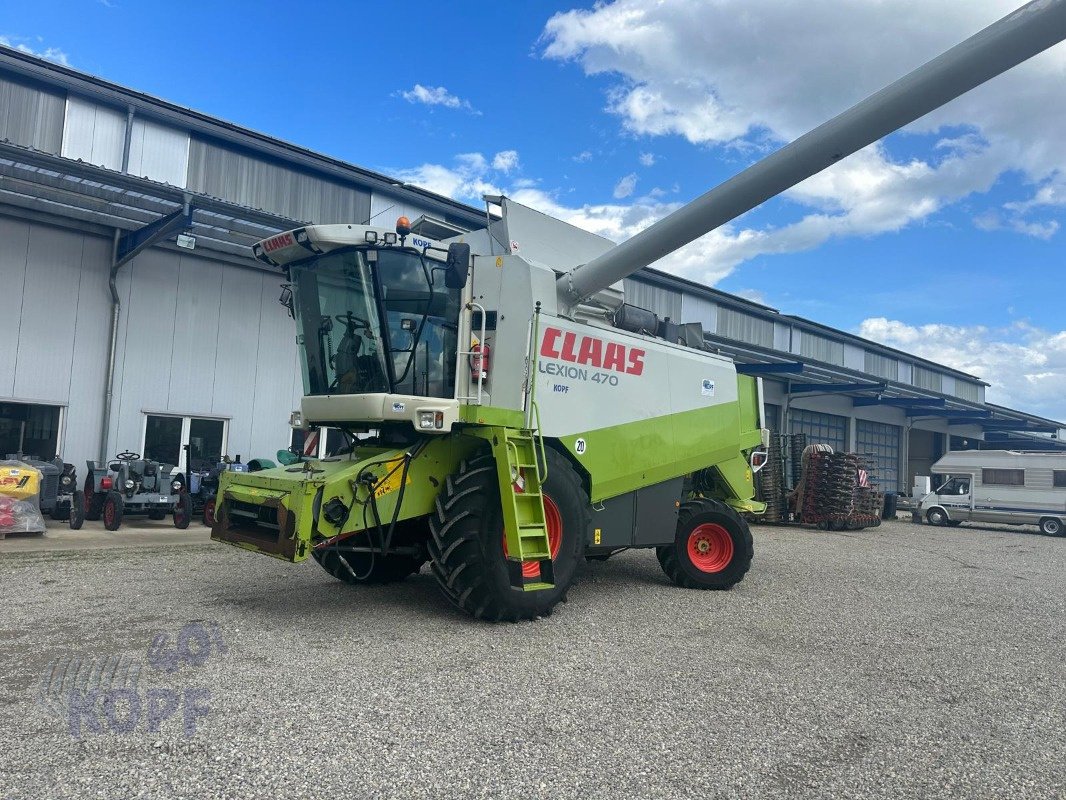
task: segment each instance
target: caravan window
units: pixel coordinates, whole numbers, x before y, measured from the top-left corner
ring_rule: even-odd
[[[1020,486],[1024,485],[1024,469],[982,469],[982,483],[986,485]]]
[[[1066,470],[1053,470],[1053,486],[1057,488],[1066,488]]]
[[[937,493],[940,495],[968,495],[970,491],[970,478],[968,477],[956,477],[951,479],[938,489]]]

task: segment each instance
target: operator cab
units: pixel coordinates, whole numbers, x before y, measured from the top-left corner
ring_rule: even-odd
[[[469,259],[468,245],[454,245],[446,249],[434,241],[410,234],[409,221],[401,216],[395,232],[364,226],[340,225],[308,226],[267,239],[254,246],[255,258],[284,269],[289,280],[280,299],[295,320],[304,387],[305,420],[321,422],[330,421],[306,407],[321,409],[328,407],[312,399],[375,396],[378,406],[420,427],[411,399],[432,398],[451,401],[455,399],[459,319]],[[333,403],[340,417],[328,414],[335,421],[374,423],[389,420],[389,414],[377,413],[367,404]]]

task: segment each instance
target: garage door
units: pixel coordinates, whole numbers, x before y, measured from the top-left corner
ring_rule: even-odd
[[[858,453],[872,456],[877,464],[876,481],[885,491],[898,491],[898,483],[900,456],[901,429],[897,426],[862,420],[857,420],[856,425],[856,448]]]
[[[845,451],[847,447],[847,417],[809,411],[793,409],[790,413],[791,423],[791,433],[795,434],[800,433],[806,434],[808,444],[828,444],[836,451]]]

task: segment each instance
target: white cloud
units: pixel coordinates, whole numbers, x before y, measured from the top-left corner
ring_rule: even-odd
[[[986,399],[990,402],[1024,410],[1061,421],[1066,420],[1066,330],[1050,331],[1034,327],[1023,320],[1005,328],[993,329],[982,326],[957,326],[938,324],[915,326],[882,317],[864,319],[858,330],[859,335],[977,376],[991,384],[986,391]]]
[[[496,153],[492,162],[493,169],[497,170],[506,174],[519,167],[519,159],[517,151],[513,150],[507,150]]]
[[[467,100],[462,99],[448,91],[445,87],[427,87],[416,83],[412,89],[400,92],[401,97],[411,103],[434,106],[439,105],[447,108],[468,110],[473,113],[478,113]]]
[[[56,47],[42,47],[43,40],[41,36],[34,39],[26,37],[0,35],[0,44],[30,55],[45,59],[66,66],[70,65],[68,54]],[[33,46],[26,42],[33,42]]]
[[[594,155],[589,151],[585,150],[580,153],[572,157],[575,162],[582,163],[590,161]]]
[[[545,26],[542,42],[545,57],[573,61],[587,73],[614,80],[605,101],[627,130],[640,136],[682,136],[695,145],[724,147],[748,159],[789,141],[1016,8],[1020,0],[947,0],[933,4],[920,0],[813,0],[800,4],[783,4],[776,0],[677,0],[666,5],[652,0],[619,0],[554,15]],[[1066,74],[1066,48],[1060,45],[986,84],[908,127],[913,133],[950,132],[936,147],[908,160],[895,159],[885,146],[873,145],[792,189],[786,196],[813,212],[794,223],[778,228],[725,228],[704,243],[714,271],[728,270],[747,259],[766,253],[788,253],[815,247],[833,237],[879,234],[918,223],[964,197],[977,206],[975,224],[987,226],[994,219],[981,212],[994,211],[997,226],[1027,236],[1051,238],[1060,226],[1053,220],[1028,218],[1038,208],[1049,214],[1066,205],[1066,151],[1060,145],[1058,133],[1066,127],[1066,103],[1061,103],[1061,87]],[[998,209],[980,198],[1007,172],[1021,174],[1026,196]]]
[[[634,173],[630,173],[619,180],[613,191],[614,198],[621,199],[631,196],[635,190],[638,176]]]
[[[653,166],[656,162],[656,158],[655,154],[648,152],[639,154],[639,161],[642,166],[649,167]]]

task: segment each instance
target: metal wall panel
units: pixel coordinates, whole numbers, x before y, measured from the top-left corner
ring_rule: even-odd
[[[60,452],[64,459],[76,465],[83,476],[85,460],[98,457],[107,358],[111,300],[107,284],[107,277],[111,255],[111,242],[108,238],[85,235],[83,244],[77,307],[70,312],[76,314],[69,398],[64,420]]]
[[[677,322],[682,316],[682,297],[679,292],[654,286],[635,279],[625,278],[624,283],[625,302],[654,312],[661,320],[668,317]]]
[[[0,397],[14,397],[15,374],[19,345],[19,331],[22,319],[21,315],[30,227],[24,223],[0,216],[0,279],[4,288],[0,293]]]
[[[303,173],[194,137],[190,142],[187,187],[192,190],[202,192],[239,204],[304,221],[319,223],[363,223],[370,215],[370,193],[309,174]]]
[[[783,323],[774,322],[773,348],[775,349],[787,352],[789,351],[791,335],[791,326]]]
[[[264,456],[273,459],[277,450],[289,444],[290,429],[287,423],[291,412],[300,405],[292,405],[291,393],[292,375],[283,367],[295,363],[296,347],[296,330],[294,322],[278,302],[279,286],[283,279],[281,275],[263,274],[258,333],[259,339],[258,367],[254,384],[254,395],[250,410],[252,423],[248,445],[244,451],[250,457]]]
[[[834,450],[839,452],[847,450],[847,417],[799,409],[793,409],[789,411],[790,423],[790,433],[806,433],[808,444],[829,444]]]
[[[53,154],[60,154],[62,144],[64,123],[65,96],[59,92],[16,81],[6,77],[0,77],[0,139]]]
[[[868,351],[865,352],[863,369],[869,374],[892,380],[900,380],[899,363],[897,359]]]
[[[898,380],[903,383],[910,383],[912,379],[912,363],[899,361],[898,364]]]
[[[978,402],[982,399],[980,396],[980,388],[979,384],[957,378],[955,381],[955,389],[954,394],[959,398],[973,402]]]
[[[126,113],[71,96],[67,100],[61,154],[65,157],[80,160],[114,170],[121,170],[125,138]]]
[[[843,365],[847,368],[862,371],[865,369],[865,351],[861,348],[851,344],[843,343]]]
[[[116,383],[114,404],[118,409],[118,425],[111,449],[139,451],[142,439],[144,409],[161,410],[167,409],[174,342],[174,326],[177,292],[177,255],[168,251],[149,249],[139,255],[121,270],[131,278],[129,299],[123,305],[122,347],[118,357],[122,364],[122,375]]]
[[[14,396],[65,404],[70,394],[71,370],[82,255],[83,235],[55,228],[33,227],[28,241],[26,279],[23,291],[19,337],[19,352],[15,367]]]
[[[939,392],[942,391],[943,379],[942,373],[915,365],[913,368],[913,375],[912,382],[914,386]]]
[[[898,426],[869,421],[860,419],[856,421],[856,450],[860,454],[873,456],[876,464],[876,473],[873,478],[883,491],[895,492],[899,489],[900,462],[902,446],[902,429]]]
[[[181,187],[186,185],[190,139],[188,132],[161,125],[135,116],[133,122],[130,146],[129,162],[127,172],[138,177],[143,177]]]
[[[944,394],[953,395],[956,393],[956,381],[954,376],[946,375],[942,375],[941,380],[941,390]]]
[[[826,363],[843,366],[844,358],[843,343],[810,332],[805,330],[801,340],[800,354]]]
[[[714,332],[717,327],[717,314],[718,308],[716,304],[709,300],[684,293],[682,297],[680,323],[701,323],[705,332]]]
[[[439,218],[439,214],[428,211],[399,198],[379,193],[372,193],[370,200],[369,224],[376,226],[390,229],[394,227],[396,219],[400,216],[406,216],[413,222],[423,214]]]
[[[718,308],[716,332],[720,336],[772,349],[774,342],[774,322],[726,307]]]
[[[169,410],[183,414],[209,414],[212,409],[212,399],[217,378],[216,369],[217,340],[215,333],[219,325],[221,291],[224,267],[203,258],[174,254],[177,265],[177,299],[174,329],[173,352],[166,405],[157,410]],[[252,316],[242,311],[242,316]]]
[[[222,268],[221,302],[217,337],[214,387],[211,411],[218,415],[231,417],[229,444],[232,453],[248,453],[252,438],[252,406],[260,356],[259,332],[264,278],[261,272],[233,267]]]

